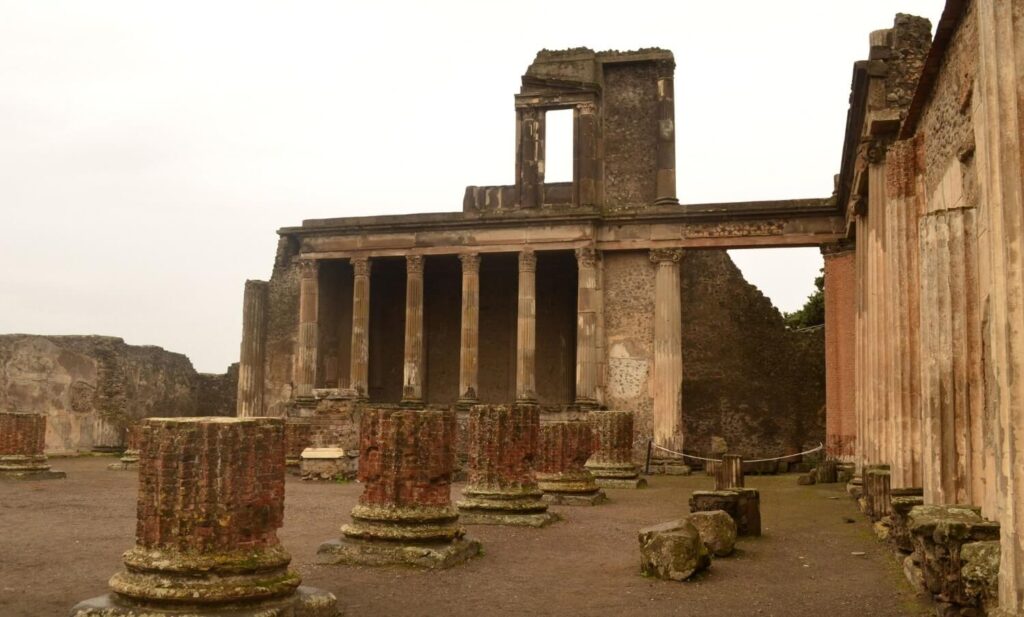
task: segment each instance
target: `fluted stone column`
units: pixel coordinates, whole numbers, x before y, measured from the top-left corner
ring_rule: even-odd
[[[658,136],[656,159],[657,163],[656,192],[656,205],[678,205],[676,190],[676,176],[674,122],[674,70],[675,66],[673,61],[663,61],[658,63],[657,90]]]
[[[298,261],[299,277],[299,319],[298,336],[295,363],[295,396],[299,399],[312,399],[315,385],[318,354],[318,306],[319,300],[318,277],[318,261],[305,259]]]
[[[655,292],[654,357],[654,402],[653,406],[654,444],[681,453],[684,443],[681,402],[682,392],[682,369],[680,264],[682,249],[655,249],[650,252],[650,259],[656,265]]]
[[[280,542],[276,531],[283,524],[285,487],[283,419],[275,418],[165,418],[146,420],[142,432],[135,546],[123,555],[125,569],[109,579],[112,593],[81,603],[72,610],[71,617],[117,617],[219,615],[242,617],[300,615],[311,617],[335,617],[336,601],[333,594],[300,586],[301,576],[288,568],[291,558]]]
[[[603,488],[642,488],[647,486],[646,480],[639,478],[639,470],[634,458],[634,417],[632,412],[624,411],[595,411],[587,415],[596,439],[596,449],[587,461],[585,467],[594,475],[597,485]]]
[[[744,487],[743,459],[742,456],[734,454],[724,454],[722,459],[716,470],[715,481],[715,490],[718,491],[729,489]]]
[[[586,463],[595,450],[596,442],[592,428],[588,422],[574,420],[554,422],[541,425],[538,447],[537,480],[545,500],[558,505],[591,506],[607,501],[606,495],[596,483],[594,476],[586,467]]]
[[[405,341],[402,402],[406,404],[423,404],[423,395],[424,360],[423,355],[423,273],[424,257],[416,255],[411,255],[406,257],[407,263],[405,327]]]
[[[536,254],[530,248],[519,252],[517,332],[516,377],[516,401],[527,402],[536,401],[535,369],[536,363]]]
[[[977,16],[978,58],[977,75],[972,104],[976,149],[977,183],[982,210],[979,241],[987,269],[983,270],[982,302],[985,331],[987,416],[991,419],[990,441],[994,446],[994,476],[1001,531],[1001,563],[999,573],[999,617],[1024,616],[1024,472],[1024,390],[1024,215],[1024,151],[1020,137],[1024,129],[1020,75],[1024,66],[1024,42],[1021,37],[1023,0],[978,0],[974,9]]]
[[[598,371],[599,359],[597,353],[598,301],[597,252],[589,247],[576,250],[578,270],[577,317],[576,382],[576,394],[575,401],[580,407],[591,408],[597,406]]]
[[[364,399],[368,397],[369,335],[370,303],[370,284],[371,262],[367,257],[351,258],[354,276],[353,283],[353,301],[351,341],[350,386],[357,398]]]
[[[450,495],[452,473],[455,464],[456,418],[454,410],[410,409],[393,406],[369,406],[364,410],[360,424],[358,478],[364,487],[358,503],[351,512],[352,522],[341,527],[342,538],[322,544],[318,551],[319,562],[329,564],[356,564],[373,566],[399,564],[430,568],[447,568],[479,553],[481,543],[466,538]]]
[[[480,256],[475,253],[459,255],[462,266],[462,291],[459,404],[465,406],[474,404],[478,399],[479,349],[479,276]]]
[[[549,512],[536,479],[535,466],[539,433],[539,408],[532,404],[475,405],[470,412],[467,431],[469,476],[468,485],[463,492],[464,499],[458,502],[461,520],[469,524],[491,524],[542,527],[558,519]]]
[[[516,179],[519,207],[526,209],[538,208],[541,204],[541,198],[543,181],[544,135],[544,111],[534,108],[517,109],[517,154]]]
[[[246,417],[263,416],[263,391],[266,332],[266,315],[269,287],[268,282],[256,280],[246,280],[243,302],[243,327],[240,356],[237,392],[236,413],[237,417]]]
[[[19,480],[58,479],[65,477],[65,473],[51,470],[45,454],[45,437],[47,417],[43,414],[10,412],[0,412],[0,480],[8,479]]]

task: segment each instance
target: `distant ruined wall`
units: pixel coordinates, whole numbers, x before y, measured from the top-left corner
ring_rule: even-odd
[[[755,286],[748,284],[724,250],[686,251],[681,266],[683,349],[683,409],[687,452],[708,453],[712,436],[724,437],[730,451],[749,456],[773,456],[802,450],[824,441],[824,331],[792,332],[786,329],[780,314]],[[605,278],[605,328],[608,340],[606,406],[635,412],[636,445],[639,455],[652,431],[653,392],[654,268],[645,251],[607,253],[604,258]]]
[[[224,375],[201,375],[196,372],[186,356],[151,346],[130,346],[119,338],[95,336],[50,336],[14,334],[0,336],[0,409],[47,414],[46,450],[50,453],[68,453],[100,447],[114,448],[123,445],[124,427],[143,418],[157,416],[230,415],[234,412],[237,383],[237,364]]]

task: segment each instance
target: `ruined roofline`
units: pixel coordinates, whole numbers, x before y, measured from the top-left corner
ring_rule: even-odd
[[[901,127],[899,134],[899,139],[906,139],[913,136],[916,131],[916,127],[921,115],[932,92],[948,47],[961,21],[965,15],[969,0],[946,0],[945,7],[938,23],[935,27],[933,40],[926,57],[924,66],[916,87],[906,116]]]
[[[691,204],[662,207],[650,207],[604,213],[594,208],[519,210],[497,214],[487,213],[439,212],[304,220],[301,226],[280,228],[277,232],[280,236],[300,235],[328,231],[370,231],[387,232],[402,229],[414,229],[518,226],[534,223],[597,221],[610,223],[676,221],[711,222],[770,216],[794,218],[832,215],[836,212],[832,197],[779,200]]]

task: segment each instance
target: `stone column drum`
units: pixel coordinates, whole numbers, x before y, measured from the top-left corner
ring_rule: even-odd
[[[464,538],[465,530],[459,525],[459,515],[450,498],[451,478],[455,462],[456,416],[453,410],[419,409],[379,406],[367,408],[363,414],[360,426],[358,478],[365,488],[351,514],[352,522],[341,527],[342,537],[322,544],[318,550],[319,562],[329,564],[391,565],[402,564],[430,568],[447,568],[479,554],[480,542]]]
[[[633,458],[634,420],[632,412],[624,411],[596,411],[589,414],[588,418],[596,438],[596,449],[586,463],[586,467],[593,475],[598,486],[605,488],[642,488],[647,486],[647,481],[639,477],[639,470]]]
[[[726,454],[716,467],[715,478],[715,490],[719,491],[734,488],[742,488],[744,485],[743,462],[742,456],[734,454]]]
[[[509,406],[499,405],[477,405],[472,408],[468,422],[469,485],[463,491],[464,500],[457,502],[462,522],[470,524],[496,524],[541,527],[557,520],[557,516],[547,511],[548,507],[537,484],[534,467],[539,429],[539,408],[535,405],[518,404]]]
[[[108,469],[119,470],[136,470],[138,467],[143,425],[140,423],[136,423],[129,426],[125,429],[125,449],[118,463],[110,464]]]
[[[110,578],[111,593],[79,604],[71,612],[72,617],[216,616],[247,617],[334,617],[338,612],[333,594],[300,586],[301,577],[287,568],[291,559],[276,536],[284,515],[284,425],[280,418],[216,418],[164,418],[147,420],[142,431],[136,538],[136,545],[123,555],[125,570]]]
[[[585,466],[595,449],[595,439],[590,425],[582,421],[562,421],[541,425],[538,452],[537,480],[546,501],[560,505],[598,505],[608,498],[596,483],[593,475]]]
[[[0,479],[24,480],[57,479],[66,477],[66,473],[51,470],[44,452],[45,444],[46,416],[41,414],[10,412],[0,412]]]

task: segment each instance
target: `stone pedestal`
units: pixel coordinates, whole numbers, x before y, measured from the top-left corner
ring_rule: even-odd
[[[911,552],[913,548],[909,530],[909,513],[915,507],[924,505],[924,499],[920,496],[907,496],[903,497],[892,497],[890,501],[891,519],[891,525],[890,538],[898,550],[905,553]]]
[[[876,520],[888,514],[891,480],[889,465],[865,465],[862,474],[862,493],[860,499],[861,510],[872,520]]]
[[[41,414],[9,412],[0,412],[0,480],[37,480],[66,478],[66,473],[51,470],[44,452],[45,442],[46,416]]]
[[[137,423],[128,427],[125,434],[125,449],[119,460],[119,463],[111,464],[108,469],[119,470],[137,470],[139,461],[142,427],[142,423]]]
[[[288,568],[291,558],[280,544],[275,531],[282,525],[284,505],[283,422],[276,418],[184,418],[180,419],[149,419],[144,426],[141,447],[136,546],[124,554],[125,570],[110,578],[111,594],[84,602],[72,609],[71,617],[225,616],[238,617],[334,617],[337,613],[334,595],[300,586],[301,578]]]
[[[964,564],[961,551],[965,544],[983,541],[998,541],[1000,536],[1000,524],[982,519],[977,508],[970,506],[916,506],[909,512],[909,530],[917,561],[920,565],[925,587],[938,602],[960,606],[974,606],[978,599],[966,593],[961,575]]]
[[[448,410],[413,410],[394,407],[369,407],[363,413],[360,430],[358,478],[365,488],[351,514],[352,522],[341,527],[342,538],[322,544],[318,552],[319,562],[327,564],[391,565],[402,564],[428,568],[450,567],[476,555],[480,549],[479,542],[464,538],[465,531],[459,524],[459,515],[450,500],[451,477],[455,461],[456,412]]]
[[[536,479],[534,468],[539,430],[539,407],[529,404],[509,405],[475,405],[470,412],[468,422],[468,485],[463,492],[464,499],[457,503],[462,522],[469,524],[491,524],[542,527],[558,519],[549,511]]]
[[[340,447],[310,447],[303,450],[301,456],[300,475],[303,480],[322,481],[348,480],[354,478],[357,466],[354,457]]]
[[[838,470],[837,461],[834,459],[825,459],[820,462],[816,470],[816,482],[819,484],[836,483],[838,479]]]
[[[633,413],[625,411],[597,411],[590,414],[588,418],[597,440],[596,449],[586,463],[586,468],[594,475],[597,485],[604,488],[646,488],[646,480],[639,478],[639,470],[633,459]]]
[[[759,493],[756,489],[748,488],[738,488],[720,491],[695,491],[691,494],[689,505],[691,513],[719,510],[725,511],[736,523],[738,536],[761,536],[761,524],[759,508]]]
[[[725,454],[716,469],[715,478],[715,486],[716,490],[723,490],[735,488],[742,488],[744,485],[743,460],[740,455],[730,454]]]
[[[564,421],[541,425],[538,453],[537,481],[546,501],[560,505],[595,505],[606,500],[606,495],[598,486],[593,475],[585,466],[595,448],[593,431],[587,422],[579,421]]]

